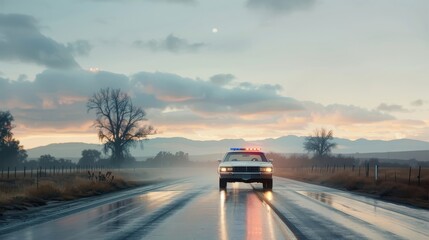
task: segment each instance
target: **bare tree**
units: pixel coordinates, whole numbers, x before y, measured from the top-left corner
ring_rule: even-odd
[[[105,88],[106,89],[101,89],[90,98],[87,103],[87,107],[88,111],[94,110],[96,114],[96,119],[94,125],[98,130],[99,139],[104,143],[104,152],[106,153],[110,150],[112,154],[112,158],[113,164],[120,166],[129,155],[129,148],[134,145],[140,140],[146,139],[148,135],[157,133],[151,125],[142,125],[142,122],[146,121],[146,113],[141,107],[137,107],[133,105],[130,97],[119,89],[115,89]]]
[[[304,149],[308,152],[313,152],[315,155],[315,157],[322,158],[327,156],[331,153],[332,149],[336,147],[337,145],[336,143],[332,142],[333,138],[333,131],[331,130],[327,131],[326,129],[322,128],[321,129],[317,129],[314,131],[314,135],[311,135],[305,139],[304,144]]]

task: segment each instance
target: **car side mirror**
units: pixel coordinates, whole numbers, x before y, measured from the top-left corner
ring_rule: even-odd
[[[272,163],[273,161],[273,159],[269,159],[268,161]]]
[[[223,161],[221,160],[217,160],[219,163]]]

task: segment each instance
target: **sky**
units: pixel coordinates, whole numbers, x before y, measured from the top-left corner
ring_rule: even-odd
[[[27,148],[62,142],[99,142],[93,124],[94,114],[86,111],[86,101],[102,87],[119,88],[129,94],[134,102],[146,111],[148,121],[144,124],[151,124],[159,131],[155,137],[184,137],[196,140],[242,139],[253,140],[291,135],[305,136],[322,127],[333,130],[336,137],[355,139],[363,138],[385,140],[407,138],[429,141],[429,1],[425,0],[151,0],[43,0],[34,1],[14,0],[0,0],[0,111],[10,111],[15,119],[14,135]]]

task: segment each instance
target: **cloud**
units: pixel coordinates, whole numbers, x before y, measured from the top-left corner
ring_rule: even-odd
[[[234,80],[235,78],[235,76],[231,74],[217,74],[210,77],[210,81],[215,84],[220,85],[224,85],[228,84]]]
[[[369,110],[357,106],[351,105],[332,104],[326,106],[312,102],[303,102],[304,106],[306,107],[307,111],[311,116],[311,121],[316,123],[334,125],[343,125],[364,124],[387,121],[396,119],[394,117],[388,114],[380,112],[376,110]]]
[[[148,110],[152,109],[165,114],[175,112],[187,112],[184,116],[198,116],[202,119],[213,119],[213,124],[222,119],[234,119],[238,122],[244,119],[248,122],[257,121],[262,118],[248,117],[244,116],[268,114],[281,114],[285,112],[302,111],[303,109],[299,101],[275,93],[267,84],[261,85],[254,85],[250,88],[235,87],[229,88],[199,79],[184,78],[175,74],[140,72],[130,77],[120,74],[102,71],[95,73],[79,69],[75,70],[56,70],[50,69],[42,72],[33,80],[27,80],[25,76],[18,80],[0,78],[0,104],[2,108],[9,109],[14,113],[21,124],[37,128],[44,127],[60,128],[73,123],[82,124],[91,118],[85,111],[86,100],[94,93],[103,87],[120,88],[132,95],[134,103]],[[162,116],[154,117],[160,119]]]
[[[239,86],[231,88],[226,88],[220,85],[214,84],[210,81],[205,81],[196,79],[184,78],[177,75],[165,73],[156,73],[140,72],[131,78],[140,85],[142,90],[147,94],[174,107],[187,107],[192,110],[204,114],[225,114],[229,113],[248,114],[254,114],[270,112],[299,111],[303,109],[299,101],[279,95],[275,91],[278,87],[267,84],[261,85],[254,85],[250,88],[243,88]]]
[[[38,74],[33,81],[25,80],[12,80],[0,78],[0,104],[3,108],[11,110],[13,114],[18,114],[16,118],[20,123],[37,128],[43,127],[58,128],[71,125],[74,123],[78,125],[86,121],[90,118],[85,109],[87,99],[97,90],[104,87],[121,88],[125,91],[129,91],[129,78],[123,75],[105,72],[92,73],[88,71],[80,70],[59,71],[50,69]]]
[[[194,128],[195,134],[212,134],[216,136],[251,136],[256,137],[261,134],[276,136],[305,130],[316,125],[324,125],[338,127],[361,127],[376,123],[388,123],[392,125],[399,120],[388,114],[375,110],[369,110],[355,106],[336,104],[326,106],[318,103],[301,101],[280,94],[281,86],[268,84],[256,84],[248,82],[231,83],[227,85],[214,83],[211,79],[187,78],[175,74],[158,72],[140,72],[130,76],[103,71],[97,72],[86,71],[81,69],[67,70],[48,69],[37,75],[35,79],[29,80],[24,76],[17,80],[11,80],[0,77],[0,105],[3,110],[10,110],[16,119],[17,130],[28,131],[68,131],[86,133],[93,131],[90,124],[94,118],[93,113],[86,113],[86,102],[93,93],[104,87],[120,88],[132,97],[134,104],[141,106],[147,111],[149,120],[157,127],[170,134]],[[220,79],[232,79],[228,74],[217,74]],[[243,128],[252,129],[252,133],[241,132]]]
[[[254,88],[263,89],[272,92],[276,93],[282,90],[283,89],[281,85],[277,84],[274,85],[270,84],[265,84],[259,85],[257,86],[249,82],[240,82],[239,85],[239,87],[246,89],[256,89]]]
[[[404,108],[400,105],[395,104],[391,104],[381,103],[377,108],[378,111],[385,112],[408,112],[410,111]]]
[[[315,4],[316,0],[247,0],[246,5],[249,9],[255,10],[259,10],[277,13],[289,13],[295,11],[301,10],[305,10],[310,8]]]
[[[411,103],[412,106],[418,107],[423,106],[424,102],[422,101],[424,100],[418,99],[412,102]]]
[[[79,68],[78,64],[65,46],[42,34],[39,29],[36,19],[28,15],[14,14],[0,14],[0,60],[5,61],[19,61],[33,63],[45,66],[49,68],[66,69]]]
[[[77,40],[77,41],[69,43],[68,42],[66,47],[73,56],[88,56],[93,46],[88,42],[90,41],[82,40]]]
[[[346,125],[339,127],[335,132],[337,136],[343,135],[349,138],[356,139],[360,138],[384,140],[398,139],[403,138],[407,138],[427,140],[427,135],[422,135],[429,132],[429,125],[423,121],[415,120],[404,120],[396,119],[394,120],[390,120],[379,122],[375,122],[366,124],[362,124]]]
[[[166,51],[174,53],[194,53],[198,51],[207,45],[201,42],[199,43],[190,43],[185,39],[179,38],[170,33],[165,39],[157,40],[144,41],[138,40],[133,43],[134,46],[140,48],[146,48],[151,50],[155,52],[162,51]]]

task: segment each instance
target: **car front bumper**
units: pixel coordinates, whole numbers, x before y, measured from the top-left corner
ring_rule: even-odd
[[[223,172],[219,174],[219,178],[227,181],[228,182],[244,182],[248,183],[255,182],[262,182],[267,179],[272,179],[272,173],[245,173],[227,172]]]

